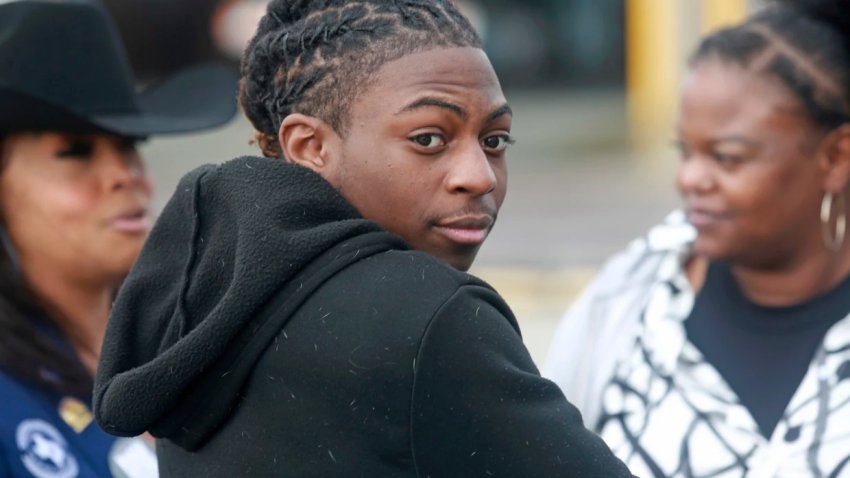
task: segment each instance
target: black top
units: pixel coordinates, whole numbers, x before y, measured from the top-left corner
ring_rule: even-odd
[[[764,437],[770,437],[807,371],[814,354],[830,327],[850,313],[850,277],[828,292],[803,303],[782,307],[763,306],[750,301],[740,289],[727,263],[717,262],[710,265],[703,288],[697,296],[693,310],[685,323],[688,338],[720,374],[750,412]]]
[[[540,376],[521,340],[515,318],[503,300],[486,284],[423,253],[408,250],[403,242],[360,217],[325,180],[308,169],[262,158],[242,158],[217,167],[203,167],[184,178],[158,221],[144,249],[118,295],[108,327],[95,386],[95,417],[107,432],[132,435],[148,428],[156,436],[161,476],[434,477],[477,476],[540,477],[629,477],[629,472],[598,437],[584,428],[579,414],[554,384]]]

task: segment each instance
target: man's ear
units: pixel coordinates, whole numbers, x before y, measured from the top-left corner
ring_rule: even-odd
[[[823,145],[828,168],[826,177],[825,190],[832,192],[838,192],[845,191],[850,183],[850,123],[847,123],[830,132],[824,140],[825,141]]]
[[[278,133],[278,140],[281,146],[284,158],[289,162],[301,165],[321,174],[328,164],[332,144],[337,138],[336,133],[328,124],[318,118],[298,113],[293,113],[284,118]]]

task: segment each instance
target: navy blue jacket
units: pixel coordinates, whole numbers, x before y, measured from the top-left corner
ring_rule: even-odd
[[[60,414],[60,408],[64,397],[52,395],[20,381],[0,371],[0,400],[2,404],[0,415],[0,477],[48,477],[52,478],[91,477],[111,477],[107,462],[107,455],[117,439],[103,432],[93,420],[79,434],[67,424]]]

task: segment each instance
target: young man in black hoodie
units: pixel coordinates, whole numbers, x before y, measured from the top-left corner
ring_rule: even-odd
[[[618,477],[631,475],[598,438],[583,427],[580,416],[554,384],[540,377],[523,344],[513,314],[493,289],[465,272],[492,227],[506,191],[505,151],[510,143],[511,112],[477,35],[449,1],[359,1],[273,1],[244,59],[241,104],[255,126],[266,158],[241,158],[218,166],[204,166],[185,177],[165,210],[115,303],[95,387],[95,416],[105,430],[124,436],[149,431],[156,436],[162,476],[510,476]]]

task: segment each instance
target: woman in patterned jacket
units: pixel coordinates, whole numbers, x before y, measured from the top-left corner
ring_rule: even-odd
[[[850,244],[845,240],[850,172],[850,1],[778,1],[745,22],[705,38],[693,57],[683,89],[677,131],[681,160],[675,180],[685,207],[612,259],[568,313],[555,339],[545,371],[582,411],[587,425],[597,430],[636,475],[650,477],[850,477]]]

